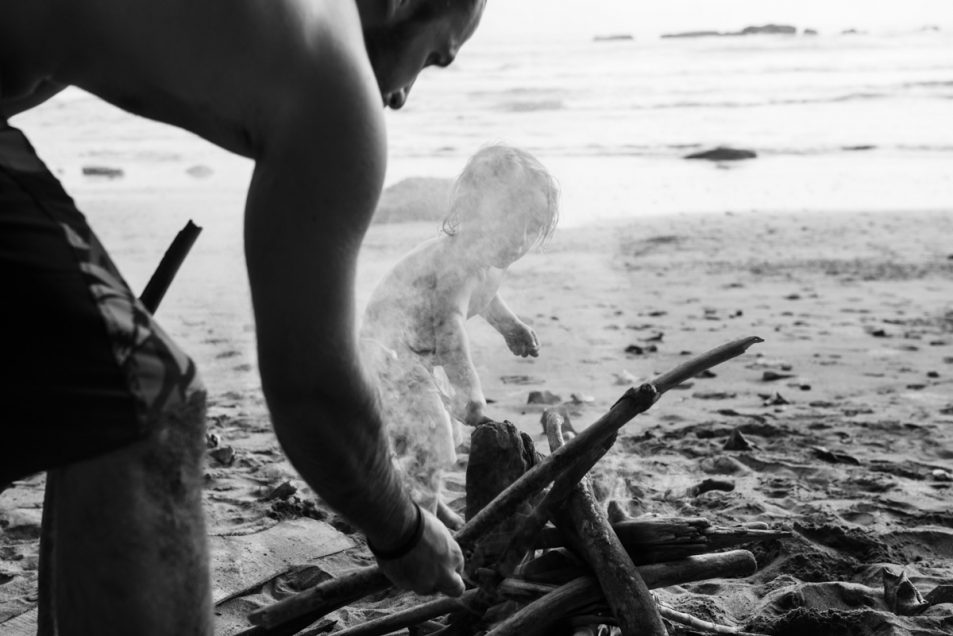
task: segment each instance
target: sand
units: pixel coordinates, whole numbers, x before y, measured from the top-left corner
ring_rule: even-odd
[[[898,616],[884,602],[882,569],[905,574],[922,595],[953,582],[953,237],[953,215],[946,213],[834,213],[775,214],[763,213],[655,216],[613,225],[561,229],[547,248],[516,263],[502,291],[512,308],[534,325],[543,346],[538,360],[511,357],[501,338],[485,325],[471,320],[470,333],[492,418],[510,420],[546,449],[539,423],[541,406],[526,404],[529,391],[549,390],[568,403],[577,430],[596,420],[629,387],[713,346],[748,335],[765,339],[746,354],[673,391],[624,428],[614,448],[595,470],[599,495],[622,501],[631,514],[701,516],[722,525],[756,521],[792,531],[789,538],[754,547],[760,570],[747,579],[710,581],[661,590],[658,596],[673,607],[701,618],[775,634],[953,634],[953,603],[937,603],[916,616]],[[221,558],[215,564],[226,591],[240,596],[219,607],[219,634],[235,633],[244,613],[305,578],[371,563],[359,535],[318,500],[290,468],[274,440],[260,396],[256,392],[247,315],[220,323],[213,334],[197,300],[187,319],[168,316],[178,332],[203,332],[193,350],[211,391],[206,509],[214,542],[242,536],[253,553],[256,539],[283,529],[283,546],[307,542],[311,526],[286,525],[314,519],[324,536],[341,540],[323,556],[302,547],[247,574],[226,575]],[[0,497],[0,623],[34,606],[42,476],[21,481]],[[362,254],[359,299],[404,251],[435,232],[434,223],[372,226]],[[388,597],[334,615],[345,624],[405,602]],[[447,480],[454,507],[461,510],[466,453]],[[691,496],[690,489],[710,476],[729,480],[735,489]],[[217,290],[228,306],[245,307],[244,289],[237,285]],[[259,589],[244,589],[287,569],[292,562],[311,566]],[[750,450],[724,450],[732,431],[741,431]]]

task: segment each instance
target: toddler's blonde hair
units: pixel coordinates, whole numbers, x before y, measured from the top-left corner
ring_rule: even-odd
[[[472,215],[478,200],[488,188],[534,188],[543,193],[546,199],[545,212],[543,218],[535,218],[537,230],[532,246],[542,245],[552,235],[558,222],[558,207],[559,191],[558,184],[542,163],[527,151],[504,144],[491,144],[483,147],[470,158],[461,173],[455,181],[451,191],[449,211],[442,224],[442,232],[453,237]]]

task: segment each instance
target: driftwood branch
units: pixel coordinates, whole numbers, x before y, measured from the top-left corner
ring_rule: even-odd
[[[694,377],[700,373],[742,354],[752,345],[763,342],[761,337],[746,337],[725,344],[708,351],[657,377],[651,381],[660,396],[672,388]]]
[[[500,599],[500,594],[497,587],[501,581],[512,575],[523,559],[534,549],[539,534],[550,519],[553,510],[569,496],[575,486],[608,449],[611,443],[601,447],[596,447],[577,461],[571,468],[557,478],[550,489],[533,509],[521,519],[519,525],[510,534],[505,548],[497,555],[495,570],[489,573],[484,572],[480,579],[480,589],[465,611],[458,611],[452,617],[448,628],[439,632],[443,636],[472,632],[472,627],[478,623],[489,608]]]
[[[753,633],[744,631],[738,628],[733,627],[702,620],[659,603],[659,611],[662,616],[673,622],[688,626],[696,630],[706,632],[718,634],[726,634],[736,636],[768,636],[765,634]]]
[[[575,470],[585,461],[597,462],[619,429],[634,417],[650,408],[662,393],[705,370],[742,354],[752,345],[763,340],[757,337],[750,337],[728,343],[703,354],[658,377],[651,383],[627,390],[605,415],[527,472],[466,523],[455,536],[465,554],[483,534],[509,515],[520,505],[568,470]],[[316,620],[325,614],[367,595],[387,589],[391,585],[378,567],[371,566],[323,583],[249,614],[248,619],[252,624],[268,628],[274,628],[306,614]],[[345,588],[346,594],[337,588]]]
[[[149,312],[154,314],[175,276],[199,235],[203,229],[189,220],[186,225],[177,235],[167,250],[149,281],[141,294],[140,299]]]
[[[590,606],[604,603],[602,592],[596,579],[591,576],[580,577],[560,586],[532,585],[530,594],[547,590],[547,592],[535,601],[527,605],[491,630],[486,636],[535,636],[548,633],[555,623]],[[749,576],[757,570],[756,561],[750,552],[741,549],[728,552],[694,556],[680,561],[639,566],[637,570],[647,586],[652,589],[712,578],[728,578]],[[515,592],[509,579],[499,586],[503,593]],[[516,589],[527,589],[518,584]]]
[[[696,631],[718,634],[726,634],[736,636],[768,636],[767,634],[747,632],[739,628],[719,624],[699,619],[686,613],[680,612],[659,602],[658,607],[659,613],[666,619],[672,622],[684,625]],[[575,630],[573,636],[613,636],[619,632],[619,628],[615,626],[614,619],[601,615],[596,614],[592,615],[579,615],[572,617],[571,622]]]
[[[702,555],[681,561],[640,566],[636,569],[649,588],[653,589],[716,577],[728,578],[748,575],[754,572],[756,565],[750,552],[738,550],[719,554]],[[467,590],[461,598],[441,598],[351,627],[334,633],[343,636],[377,636],[391,633],[458,610],[466,610],[479,593],[478,589]],[[561,588],[559,586],[534,583],[518,577],[509,577],[500,582],[497,590],[501,598],[531,601],[546,597]],[[574,608],[604,602],[598,583],[593,577],[587,575],[572,579],[578,584],[570,588],[570,593],[557,599],[568,599]],[[248,630],[242,634],[261,634],[265,632]],[[560,617],[568,614],[560,608]]]
[[[471,542],[512,512],[518,505],[543,488],[594,448],[603,447],[616,434],[618,430],[638,414],[648,410],[663,393],[703,371],[742,354],[752,345],[764,341],[757,337],[749,337],[730,342],[698,356],[636,389],[631,387],[611,408],[609,412],[540,462],[509,487],[467,523],[458,536],[458,542],[463,546]]]
[[[573,488],[564,505],[554,511],[554,517],[558,526],[567,533],[593,570],[611,609],[624,636],[666,636],[666,631],[649,590],[595,498],[588,476],[584,476]],[[558,411],[548,410],[542,418],[552,452],[564,445],[562,431],[564,419]]]
[[[790,536],[788,531],[749,528],[745,527],[713,527],[708,520],[701,518],[683,518],[660,517],[627,519],[612,524],[613,529],[630,556],[636,564],[652,563],[675,560],[697,554]],[[545,528],[539,533],[536,548],[553,548],[566,546],[566,539],[558,528]]]
[[[461,597],[456,599],[446,597],[437,599],[414,607],[399,611],[335,632],[335,636],[380,636],[394,632],[458,610],[465,610],[478,594],[480,590],[474,589],[466,592]]]

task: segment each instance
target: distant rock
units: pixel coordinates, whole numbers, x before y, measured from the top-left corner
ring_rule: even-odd
[[[794,35],[798,32],[795,26],[786,25],[766,24],[768,25],[754,26],[746,26],[740,33],[740,35],[768,34],[773,35]]]
[[[686,155],[684,159],[694,159],[716,161],[732,161],[757,158],[757,154],[753,151],[744,149],[738,149],[727,147],[716,147],[716,148]]]
[[[723,445],[723,450],[740,451],[746,451],[750,450],[754,447],[749,440],[745,437],[741,431],[736,428],[732,430],[732,431],[729,437]]]
[[[865,32],[853,28],[849,28],[841,31],[842,36],[843,35],[861,35],[865,34]]]
[[[186,173],[193,177],[202,179],[210,177],[213,173],[213,169],[207,166],[199,164],[190,167],[186,169]]]
[[[412,177],[403,180],[385,189],[381,197],[373,222],[378,223],[400,223],[425,221],[438,223],[446,216],[453,180],[448,178]]]
[[[82,174],[86,176],[103,177],[112,179],[121,177],[124,175],[124,171],[120,168],[109,167],[105,166],[82,166]]]
[[[597,35],[593,37],[593,41],[598,42],[625,41],[630,41],[634,40],[634,36],[630,34],[608,34],[604,35]]]
[[[808,36],[814,36],[818,35],[818,31],[814,29],[810,28],[806,28],[803,32],[803,35]]]
[[[663,34],[661,38],[687,38],[710,37],[731,37],[766,34],[771,35],[794,35],[798,32],[796,27],[787,25],[766,24],[768,25],[750,26],[744,27],[741,31],[725,32],[705,30],[699,31],[678,32],[669,34]]]
[[[546,390],[540,391],[531,391],[528,396],[527,400],[527,404],[537,404],[550,405],[562,403],[562,398],[558,395]]]
[[[714,31],[691,31],[687,32],[680,32],[667,34],[663,34],[661,38],[687,38],[710,37],[724,36],[733,34]]]

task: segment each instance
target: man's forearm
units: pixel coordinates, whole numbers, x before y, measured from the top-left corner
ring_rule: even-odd
[[[354,281],[360,244],[377,203],[386,166],[386,151],[379,97],[369,66],[363,79],[344,67],[337,73],[318,73],[313,84],[296,84],[305,94],[291,94],[268,122],[272,127],[260,135],[261,146],[246,206],[245,247],[255,317],[262,382],[279,439],[297,469],[318,494],[365,533],[376,546],[387,549],[389,538],[398,537],[415,521],[416,512],[391,463],[384,427],[376,408],[373,394],[362,373],[355,340]],[[335,87],[330,100],[323,90]]]
[[[415,520],[411,501],[392,463],[383,425],[373,409],[355,412],[349,405],[359,404],[364,400],[345,396],[338,399],[308,399],[297,402],[298,407],[273,408],[275,429],[286,453],[300,475],[322,499],[360,529],[377,546],[383,549],[390,547],[390,540],[402,536]],[[295,403],[292,399],[280,399],[283,404]]]

